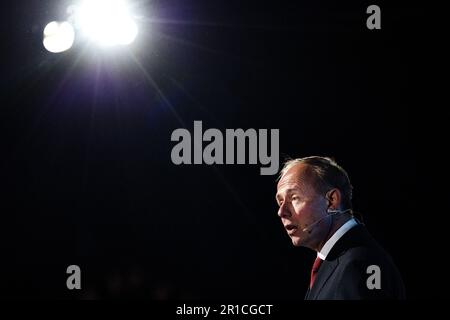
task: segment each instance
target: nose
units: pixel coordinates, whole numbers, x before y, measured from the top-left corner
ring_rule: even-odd
[[[286,217],[290,217],[290,212],[287,204],[285,203],[287,202],[283,202],[281,206],[279,207],[278,212],[278,216],[281,218]]]

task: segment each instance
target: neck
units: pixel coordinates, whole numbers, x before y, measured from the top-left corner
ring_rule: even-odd
[[[330,219],[330,225],[329,225],[327,234],[325,234],[323,240],[319,243],[318,244],[314,250],[318,252],[322,249],[325,244],[334,234],[334,233],[348,221],[352,218],[352,217],[347,214],[344,214],[333,217],[333,215]]]

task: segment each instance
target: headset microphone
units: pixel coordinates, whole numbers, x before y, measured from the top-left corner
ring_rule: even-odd
[[[302,229],[303,232],[306,232],[311,233],[312,229],[312,227],[319,223],[320,222],[324,219],[335,215],[345,213],[351,211],[351,209],[343,210],[345,211],[337,210],[332,210],[330,209],[326,211],[329,213],[329,214],[321,218],[310,225]]]

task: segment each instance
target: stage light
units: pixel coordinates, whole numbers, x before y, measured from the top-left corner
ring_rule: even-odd
[[[84,0],[78,5],[71,7],[71,11],[73,11],[73,19],[77,28],[79,28],[83,35],[95,43],[106,46],[119,45],[128,45],[134,41],[138,32],[138,28],[124,0]]]
[[[59,53],[67,50],[71,48],[73,44],[75,36],[74,28],[72,26],[69,22],[62,22],[52,21],[45,26],[43,33],[43,44],[46,50],[55,53]]]

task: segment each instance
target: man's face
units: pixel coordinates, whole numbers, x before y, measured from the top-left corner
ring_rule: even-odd
[[[315,250],[319,244],[320,239],[325,235],[327,222],[323,221],[314,225],[310,229],[303,231],[303,229],[308,227],[326,215],[327,206],[327,202],[324,196],[316,193],[311,183],[312,179],[310,170],[308,170],[307,165],[300,163],[289,169],[281,178],[277,186],[277,190],[276,199],[279,206],[278,215],[292,241],[295,246],[304,246]]]

